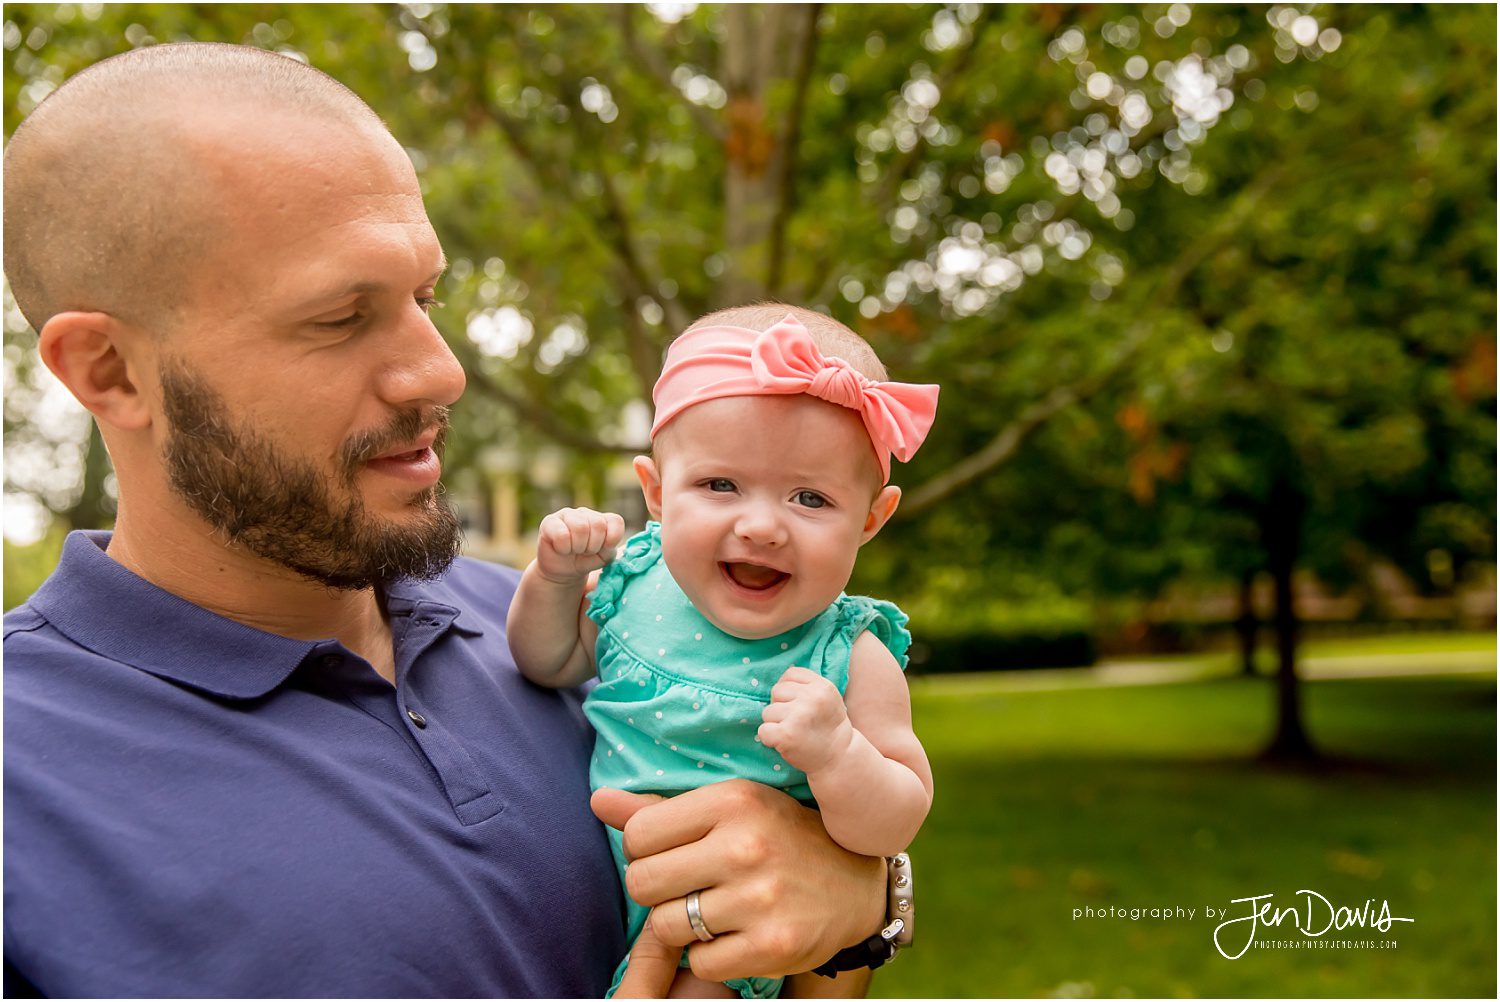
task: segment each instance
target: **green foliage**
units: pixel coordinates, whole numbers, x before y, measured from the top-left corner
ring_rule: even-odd
[[[446,461],[451,480],[484,476],[494,445],[528,461],[557,447],[575,474],[592,478],[642,444],[630,410],[647,400],[662,346],[689,319],[730,299],[776,296],[827,309],[868,336],[897,378],[943,384],[939,423],[920,456],[899,474],[908,506],[863,560],[853,587],[906,599],[941,591],[954,572],[1003,606],[1058,593],[1091,597],[1154,590],[1172,579],[1222,580],[1263,562],[1258,527],[1273,486],[1286,481],[1307,501],[1306,561],[1329,578],[1358,576],[1368,553],[1385,552],[1419,576],[1439,550],[1456,570],[1494,556],[1494,9],[1485,7],[1086,5],[824,5],[811,26],[804,8],[699,6],[673,23],[636,6],[9,4],[4,17],[6,132],[50,89],[88,64],[131,46],[193,38],[280,48],[328,71],[373,104],[410,151],[452,266],[435,317],[471,376]],[[13,390],[38,383],[30,332],[6,304],[8,492],[28,492],[77,525],[109,517],[103,470],[85,471],[77,428],[44,423]]]
[[[55,525],[43,538],[29,545],[20,545],[7,540],[3,541],[3,608],[7,611],[26,601],[52,571],[60,558],[65,532],[60,526]]]
[[[1460,565],[1493,561],[1494,425],[1494,156],[1493,10],[1470,8],[1468,28],[1430,7],[1395,11],[1346,7],[1329,12],[1343,44],[1313,60],[1286,59],[1258,46],[1242,21],[1229,37],[1245,41],[1261,70],[1191,158],[1201,191],[1189,199],[1159,178],[1137,193],[1138,224],[1124,236],[1096,230],[1096,248],[1107,239],[1130,277],[1097,313],[1118,325],[1129,320],[1114,304],[1141,303],[1140,289],[1174,289],[1147,318],[1155,329],[1126,376],[1105,389],[1087,410],[1059,415],[1035,437],[1032,450],[948,504],[949,552],[976,565],[996,556],[974,524],[1004,519],[1014,544],[1076,594],[1127,591],[1180,578],[1231,578],[1263,564],[1259,523],[1277,518],[1270,489],[1287,479],[1307,501],[1305,561],[1334,582],[1361,574],[1370,551],[1393,557],[1422,583],[1434,549]],[[1038,305],[1035,372],[1099,355],[1053,331],[1051,319],[1075,326],[1091,307]],[[1470,218],[1451,208],[1462,203],[1485,207]],[[980,378],[1000,381],[997,367],[983,367]],[[1025,287],[1010,304],[1025,309]],[[931,541],[939,515],[921,533]]]

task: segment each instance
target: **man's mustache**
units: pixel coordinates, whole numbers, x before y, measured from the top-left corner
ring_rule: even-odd
[[[360,433],[346,441],[340,450],[341,464],[347,478],[352,482],[360,466],[394,447],[408,443],[435,428],[437,435],[431,447],[438,457],[442,457],[450,424],[448,407],[436,405],[428,408],[400,412],[384,427]]]

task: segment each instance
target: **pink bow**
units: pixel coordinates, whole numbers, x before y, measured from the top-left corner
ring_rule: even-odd
[[[750,395],[807,394],[859,412],[877,454],[885,480],[889,480],[891,455],[905,463],[915,454],[933,423],[939,390],[937,385],[874,381],[862,375],[841,358],[823,356],[802,324],[790,316],[763,332],[732,326],[695,327],[674,341],[652,395],[657,409],[652,438],[667,422],[691,405],[720,397]]]

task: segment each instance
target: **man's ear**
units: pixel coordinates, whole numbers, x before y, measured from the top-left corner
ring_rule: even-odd
[[[662,485],[660,473],[653,459],[645,455],[634,458],[633,468],[641,484],[646,507],[652,519],[659,522],[661,518],[662,504]]]
[[[876,535],[897,510],[901,497],[900,488],[893,485],[887,485],[876,497],[870,508],[860,540],[861,546]]]
[[[45,323],[39,334],[38,350],[45,365],[100,422],[128,431],[137,431],[149,426],[152,419],[151,411],[138,383],[136,362],[132,356],[144,334],[106,313],[71,311],[55,315]]]

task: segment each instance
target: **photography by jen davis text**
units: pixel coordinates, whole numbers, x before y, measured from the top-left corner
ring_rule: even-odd
[[[1201,919],[1215,921],[1212,938],[1215,949],[1227,960],[1237,960],[1253,947],[1281,949],[1395,949],[1399,942],[1394,938],[1323,937],[1331,931],[1341,933],[1364,929],[1388,934],[1396,923],[1413,923],[1415,919],[1393,915],[1388,900],[1367,899],[1358,906],[1336,905],[1318,891],[1304,889],[1297,891],[1297,904],[1279,907],[1270,893],[1232,899],[1226,907],[1205,906],[1201,911]],[[1198,920],[1199,908],[1179,905],[1153,906],[1073,906],[1072,919],[1076,922],[1111,920],[1128,922]],[[1290,928],[1300,932],[1302,939],[1257,939],[1257,932],[1264,928],[1285,932]]]

